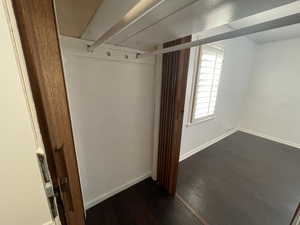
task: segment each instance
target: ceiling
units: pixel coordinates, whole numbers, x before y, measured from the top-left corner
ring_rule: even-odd
[[[158,44],[181,37],[189,34],[196,33],[218,27],[246,17],[290,3],[299,3],[300,1],[290,0],[165,0],[162,4],[124,31],[112,38],[108,43],[139,49],[150,49]],[[79,37],[86,40],[95,40],[103,34],[123,17],[139,0],[77,0],[76,2],[85,2],[78,7],[79,3],[74,4],[72,0],[57,0],[57,8],[58,20],[61,33],[68,36]],[[249,37],[258,42],[268,41],[277,33],[282,33],[274,31],[272,34],[259,34]],[[93,11],[91,5],[98,5]],[[294,31],[294,27],[289,29]],[[81,22],[83,17],[84,22]]]
[[[55,0],[56,11],[58,20],[59,29],[60,33],[64,35],[73,37],[80,38],[85,31],[97,9],[100,7],[104,0]]]
[[[300,1],[295,1],[295,2],[279,7],[260,13],[256,14],[252,16],[240,19],[229,24],[230,27],[233,28],[238,29],[246,26],[250,26],[257,23],[267,22],[268,21],[283,17],[299,13],[300,11]],[[292,25],[283,27],[254,34],[248,35],[247,37],[259,44],[263,44],[269,42],[289,39],[293,38],[300,37],[300,23]]]

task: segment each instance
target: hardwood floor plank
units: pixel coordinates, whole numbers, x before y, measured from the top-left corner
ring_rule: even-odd
[[[155,184],[151,179],[147,179],[130,188],[106,200],[87,211],[87,225],[202,225],[194,215],[177,199],[169,195]]]
[[[300,177],[298,173],[300,166],[300,151],[288,146],[284,145],[241,132],[237,132],[180,163],[177,192],[180,198],[170,196],[156,185],[151,179],[147,179],[93,207],[87,213],[87,225],[197,225],[286,225],[290,223],[300,198]]]
[[[198,212],[212,225],[289,225],[300,198],[300,177],[298,172],[300,169],[300,151],[291,147],[241,132],[237,132],[180,163],[177,192],[194,210]]]

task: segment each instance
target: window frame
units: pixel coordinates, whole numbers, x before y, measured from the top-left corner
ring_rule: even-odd
[[[195,107],[195,102],[196,98],[195,98],[197,87],[196,89],[197,82],[199,75],[199,71],[201,63],[200,64],[201,52],[202,46],[197,46],[194,53],[193,68],[193,74],[192,83],[189,111],[188,121],[187,126],[191,126],[211,120],[216,118],[216,111],[214,110],[214,114],[209,115],[196,119],[193,118]],[[205,45],[207,46],[223,52],[223,62],[217,90],[216,104],[215,109],[216,109],[217,104],[218,100],[218,93],[220,86],[221,77],[223,69],[224,61],[224,49],[221,47],[217,45]]]

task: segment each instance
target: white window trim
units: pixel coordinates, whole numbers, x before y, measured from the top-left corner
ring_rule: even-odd
[[[194,54],[193,71],[192,85],[191,89],[191,93],[189,101],[189,111],[188,120],[186,126],[188,127],[197,125],[211,120],[216,119],[216,113],[214,110],[214,113],[210,115],[197,119],[193,119],[193,113],[194,101],[194,97],[196,89],[196,81],[198,73],[199,67],[199,62],[200,52],[201,46],[197,47],[196,47]],[[220,46],[212,45],[208,45],[208,46],[224,51],[223,48],[218,47]],[[218,96],[217,94],[216,103],[216,107],[217,105],[218,100]],[[221,78],[220,76],[220,80],[221,82]]]
[[[204,117],[197,119],[192,122],[190,121],[192,120],[189,120],[186,126],[189,127],[197,125],[208,121],[216,119],[216,117],[215,112],[214,114]],[[191,115],[190,117],[192,117]]]

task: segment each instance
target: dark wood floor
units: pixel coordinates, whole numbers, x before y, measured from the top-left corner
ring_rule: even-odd
[[[241,132],[237,132],[212,146],[183,161],[180,165],[177,192],[185,201],[211,225],[288,225],[300,200],[300,151],[291,147],[264,139]]]
[[[87,211],[87,225],[202,225],[197,219],[177,198],[173,198],[169,196],[156,185],[150,178],[110,198]]]
[[[103,202],[87,211],[87,225],[202,225],[203,218],[210,225],[288,225],[300,199],[300,151],[287,146],[241,132],[238,132],[185,160],[180,164],[177,193],[180,197],[174,198],[167,196],[165,192],[158,188],[152,180],[148,179]]]

